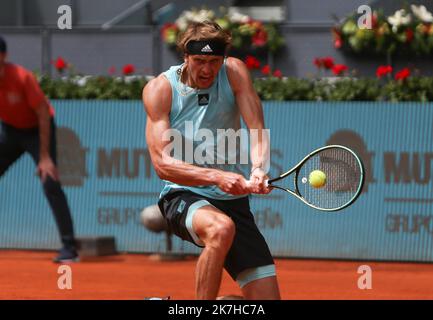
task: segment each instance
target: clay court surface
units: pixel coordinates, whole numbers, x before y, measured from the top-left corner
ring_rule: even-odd
[[[151,295],[159,297],[168,295],[177,300],[194,299],[194,272],[196,257],[188,257],[186,261],[160,262],[151,260],[148,255],[136,254],[128,254],[90,259],[70,265],[72,269],[72,290],[58,290],[57,282],[61,274],[57,273],[59,266],[50,261],[56,252],[38,251],[19,251],[1,250],[0,255],[0,299],[116,299],[140,300]],[[344,261],[284,259],[276,259],[278,278],[283,299],[433,299],[433,264]],[[368,264],[372,270],[372,290],[360,290],[357,285],[360,276],[357,272],[359,265]],[[239,295],[240,291],[237,286],[225,272],[220,294],[225,295],[234,294]]]

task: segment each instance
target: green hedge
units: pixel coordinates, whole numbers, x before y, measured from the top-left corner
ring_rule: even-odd
[[[39,81],[42,89],[50,99],[95,99],[118,100],[141,99],[142,91],[147,82],[145,78],[139,77],[114,77],[100,76],[98,77],[83,77],[57,78],[41,77]]]
[[[254,79],[254,85],[259,95],[262,100],[293,101],[390,101],[394,102],[405,101],[428,102],[433,100],[433,77],[411,77],[402,81],[367,78],[358,79],[348,78],[343,78],[328,80],[289,78],[282,78],[271,77]],[[42,89],[50,99],[108,99],[112,100],[119,99],[141,99],[142,90],[148,81],[142,77],[102,77],[97,77],[53,79],[46,77],[39,78]]]
[[[367,78],[361,79],[342,79],[332,83],[328,81],[291,78],[283,79],[274,78],[262,79],[257,79],[253,82],[260,97],[264,100],[291,101],[291,100],[306,101],[389,101],[393,102],[406,101],[426,102],[433,101],[433,77],[414,77],[401,81],[391,80],[387,81]]]

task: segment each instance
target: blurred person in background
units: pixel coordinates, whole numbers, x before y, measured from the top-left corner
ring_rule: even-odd
[[[44,193],[53,212],[63,246],[53,260],[58,263],[75,262],[79,260],[77,252],[72,219],[68,203],[59,180],[59,176],[56,164],[56,126],[54,120],[54,110],[46,98],[33,74],[21,66],[6,62],[7,54],[7,45],[4,39],[0,36],[0,177],[6,172],[8,168],[26,152],[30,154],[37,166],[37,172],[42,182]]]

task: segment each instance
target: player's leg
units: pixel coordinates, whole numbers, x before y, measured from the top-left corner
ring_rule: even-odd
[[[63,246],[56,262],[63,262],[72,260],[77,261],[76,245],[73,226],[73,223],[69,206],[64,192],[60,183],[49,176],[42,183],[44,192],[49,204],[55,219]],[[38,165],[39,159],[39,149],[40,145],[39,140],[39,132],[23,135],[22,143],[24,150],[30,153],[36,165]],[[50,156],[56,165],[56,147],[55,126],[53,121],[51,125],[50,146]]]
[[[250,210],[248,198],[241,198],[227,203],[228,208],[223,212],[230,212],[236,227],[236,234],[231,248],[227,255],[225,267],[231,277],[237,281],[241,289],[245,299],[280,299],[280,295],[276,275],[275,265],[268,246],[263,236],[255,224],[254,217]]]
[[[23,151],[15,140],[13,135],[7,130],[3,124],[0,124],[0,177],[5,173],[10,166],[12,164],[22,155]]]
[[[242,292],[245,299],[252,300],[279,300],[281,299],[277,280],[276,276],[272,276],[263,278],[249,282],[246,285],[242,287]]]
[[[241,289],[243,295],[241,296],[234,295],[222,296],[216,300],[238,300],[242,299],[251,300],[281,300],[277,279],[274,275],[249,282],[244,285]],[[250,272],[255,273],[251,269]]]
[[[204,299],[209,300],[216,299],[219,291],[224,263],[227,253],[231,247],[235,232],[235,227],[233,221],[224,213],[212,206],[205,206],[195,211],[192,221],[193,231],[205,245],[205,247],[198,260],[196,270],[196,295],[198,299]]]
[[[235,230],[233,222],[230,218],[207,198],[183,189],[173,189],[159,200],[158,205],[170,228],[171,232],[183,239],[204,248],[198,260],[196,271],[196,295],[198,299],[215,299],[218,293],[221,281],[223,267],[226,255],[231,246]]]

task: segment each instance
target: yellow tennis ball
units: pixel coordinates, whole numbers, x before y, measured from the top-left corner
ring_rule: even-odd
[[[316,188],[320,188],[324,186],[326,182],[326,176],[324,172],[319,170],[315,170],[311,172],[309,176],[309,182],[312,187]]]

